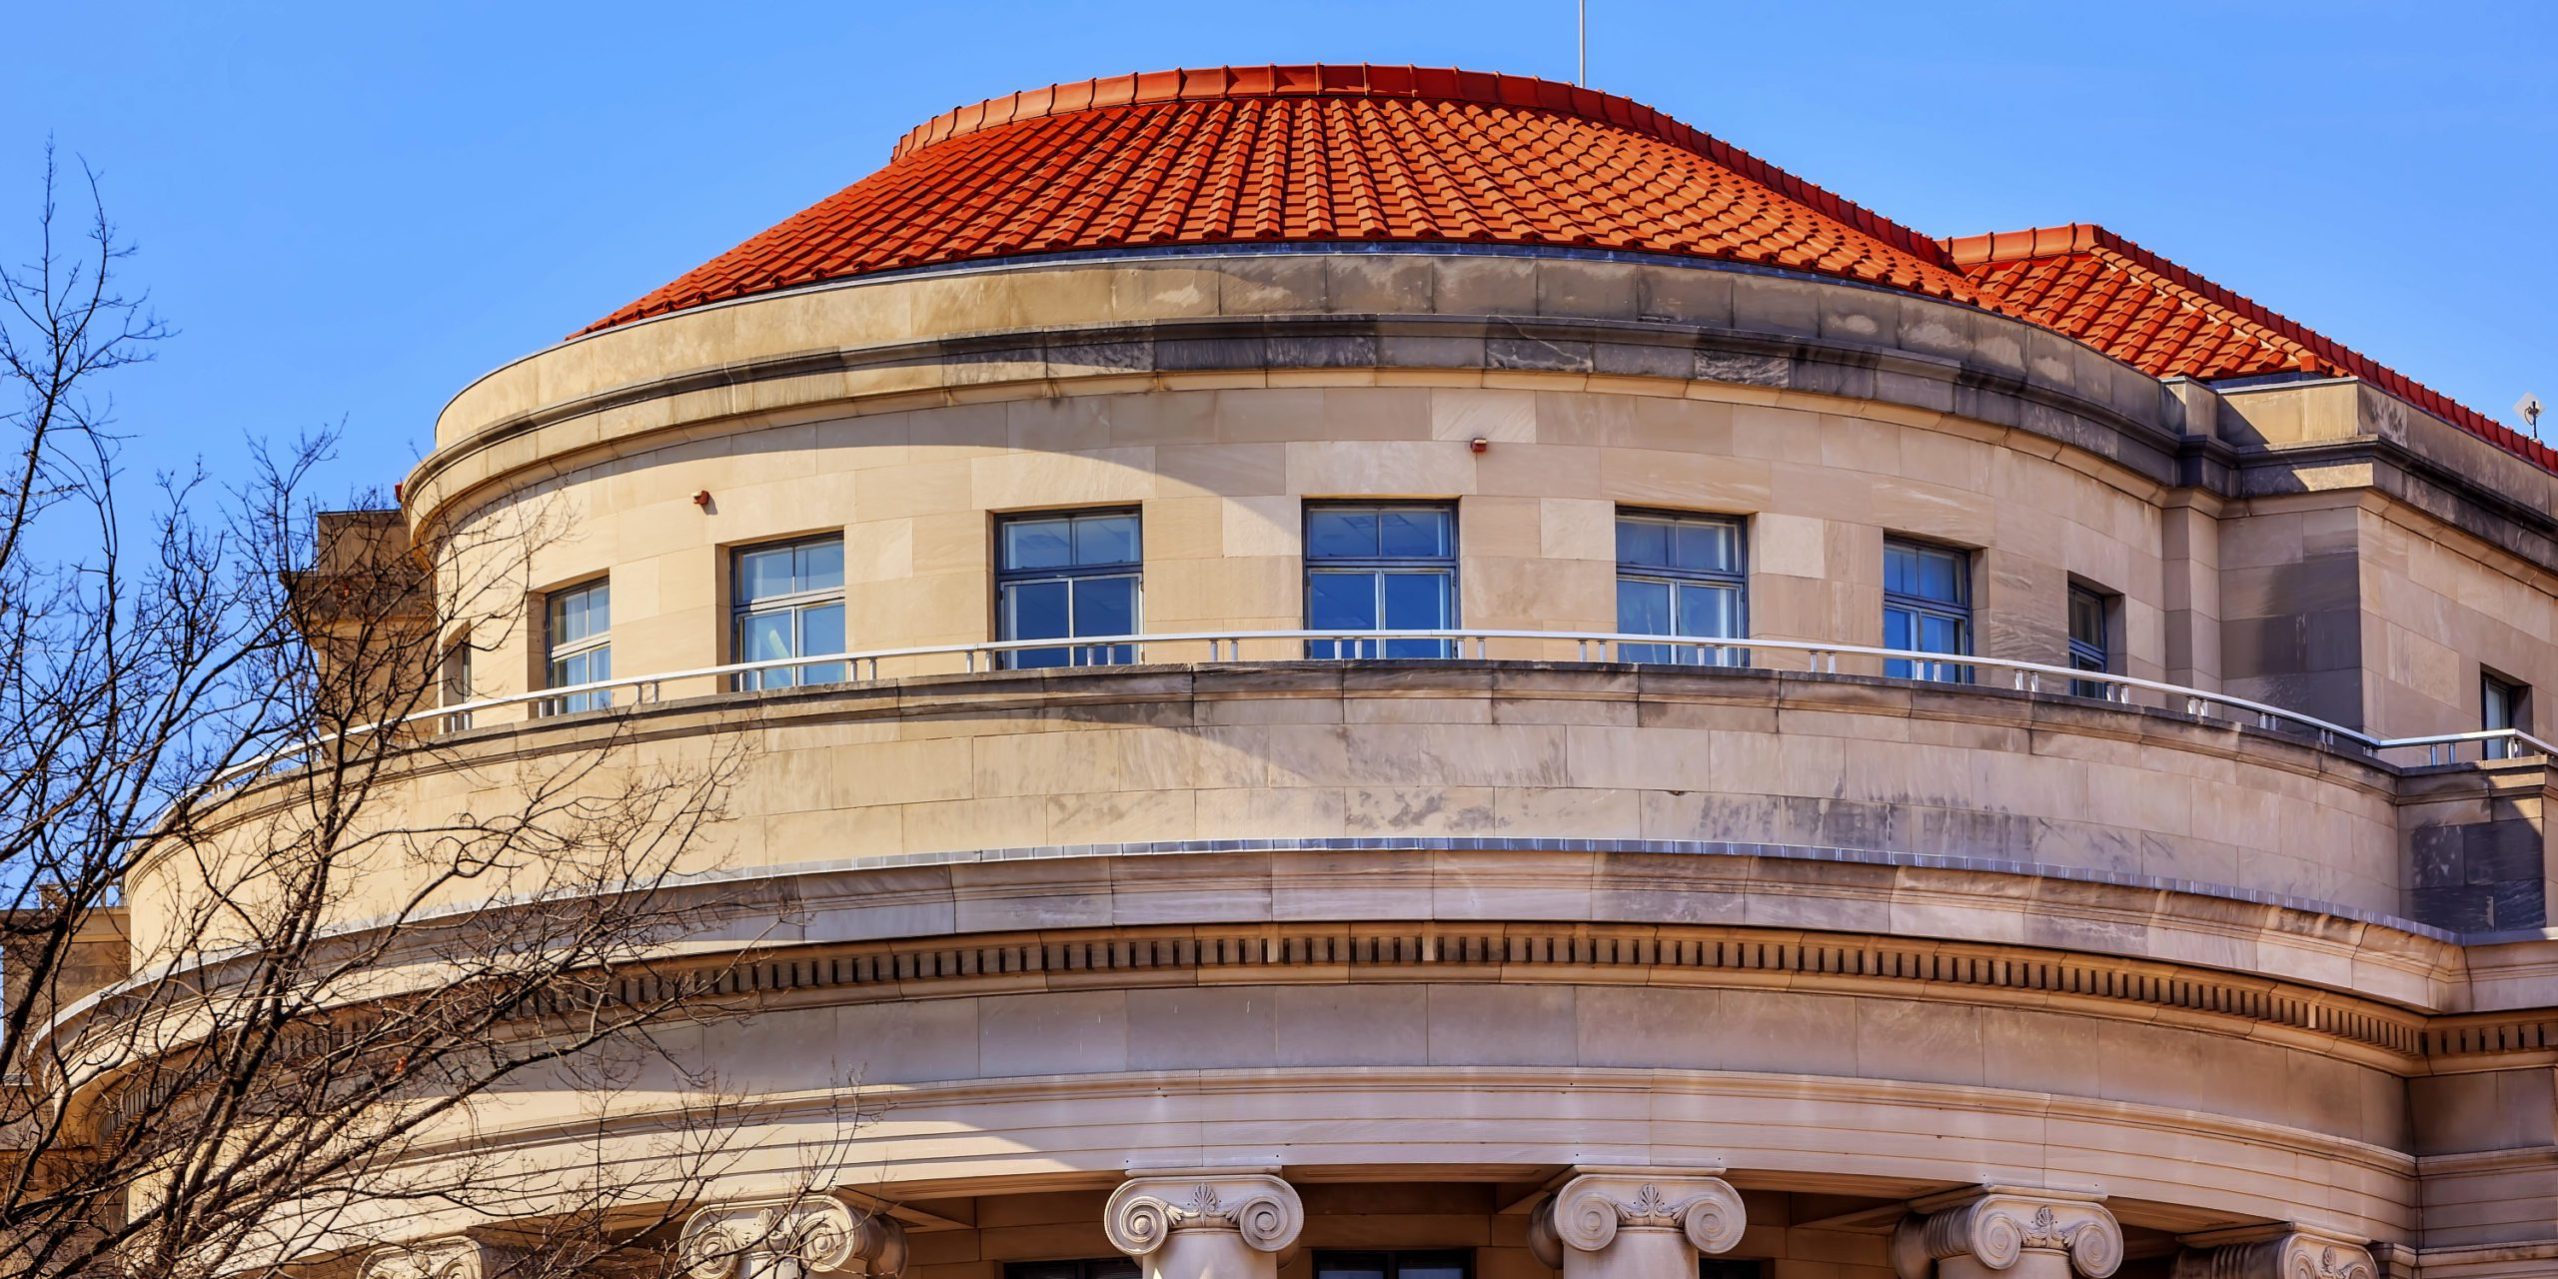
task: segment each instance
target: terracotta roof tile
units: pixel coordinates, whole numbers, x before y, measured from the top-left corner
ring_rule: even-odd
[[[2212,380],[2286,372],[2358,377],[2546,468],[2558,471],[2558,454],[2388,368],[2100,228],[2082,223],[1937,242],[1636,102],[1552,81],[1458,70],[1362,65],[1277,65],[1155,72],[1047,86],[956,109],[910,130],[885,167],[582,330],[864,273],[1053,252],[1155,246],[1347,241],[1583,247],[1680,255],[1794,269],[1982,305],[2063,334],[2154,375]]]
[[[1989,307],[2074,338],[2152,375],[2214,380],[2294,372],[2359,379],[2545,468],[2558,471],[2558,453],[2372,359],[2096,225],[2072,224],[1952,239],[1942,243]]]
[[[1634,102],[1556,82],[1452,70],[1351,65],[1242,67],[1146,73],[1031,90],[960,108],[911,130],[885,167],[584,330],[753,294],[884,270],[1025,254],[1137,246],[1285,241],[1386,241],[1576,246],[1717,258],[1819,273],[1968,301],[1971,289],[1934,241]]]

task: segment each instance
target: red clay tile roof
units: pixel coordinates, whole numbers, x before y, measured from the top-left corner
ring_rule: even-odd
[[[1226,68],[1150,73],[1055,86],[957,109],[908,133],[886,167],[588,327],[584,332],[707,303],[888,269],[1077,250],[1294,241],[1387,241],[1581,247],[1676,254],[1790,268],[1968,301],[1971,290],[1934,241],[1639,104],[1562,83],[1487,73],[1359,65]]]
[[[2153,375],[2219,379],[2293,371],[2358,378],[2554,471],[2558,453],[2390,369],[2093,225],[2071,225],[1937,242],[1640,104],[1557,82],[1487,73],[1362,65],[1300,65],[1165,71],[1058,85],[959,108],[909,131],[885,167],[580,331],[584,334],[662,313],[865,273],[1035,254],[1163,246],[1360,241],[1577,247],[1672,254],[1794,269],[1979,304],[2062,333]]]
[[[2546,468],[2558,471],[2558,453],[2407,377],[2096,225],[2073,224],[1946,240],[1944,247],[1973,283],[1983,303],[2003,313],[2062,333],[2149,374],[2212,380],[2291,372],[2359,379]]]

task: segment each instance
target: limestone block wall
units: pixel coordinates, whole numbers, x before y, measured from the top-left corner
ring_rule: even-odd
[[[2124,672],[2155,679],[2167,661],[2164,521],[2147,488],[2015,450],[2004,432],[1959,423],[1905,424],[1727,398],[1500,389],[1469,384],[1247,387],[1021,399],[741,430],[641,451],[531,486],[485,520],[556,530],[544,538],[473,537],[473,581],[519,573],[531,596],[610,575],[615,669],[626,674],[699,668],[728,660],[725,569],[736,547],[818,533],[844,538],[851,647],[858,650],[985,641],[993,632],[994,519],[1008,513],[1109,506],[1140,510],[1145,537],[1144,627],[1156,631],[1288,629],[1303,625],[1302,519],[1307,502],[1364,498],[1442,501],[1457,507],[1461,623],[1489,629],[1615,630],[1615,516],[1622,509],[1731,515],[1745,520],[1751,632],[1760,636],[1871,645],[1881,642],[1881,551],[1887,534],[1974,547],[1978,650],[1986,655],[2064,663],[2067,589],[2073,579],[2119,593]],[[477,692],[493,696],[534,686],[540,625],[529,615],[489,636]]]
[[[411,779],[387,783],[373,801],[386,826],[431,828],[458,812],[506,811],[503,781],[518,764],[579,760],[580,742],[631,743],[587,784],[610,787],[615,769],[698,761],[716,749],[747,748],[721,822],[687,852],[687,869],[728,872],[883,856],[1177,841],[1369,839],[1670,840],[1927,854],[2211,885],[2389,915],[2403,910],[2408,887],[2389,771],[2253,730],[1993,689],[1930,689],[1850,677],[1618,667],[1228,664],[967,677],[666,703],[625,724],[560,718],[457,734]],[[367,891],[401,892],[400,867],[384,865]]]

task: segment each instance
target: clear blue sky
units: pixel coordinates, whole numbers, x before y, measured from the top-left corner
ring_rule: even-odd
[[[179,333],[116,397],[138,463],[237,462],[242,437],[344,422],[349,440],[331,489],[388,488],[421,454],[443,401],[484,370],[540,347],[873,169],[902,130],[955,104],[1060,80],[1171,66],[1328,60],[1454,65],[1571,78],[1573,0],[1322,3],[518,3],[24,5],[7,20],[13,49],[0,89],[0,252],[23,257],[45,137],[101,169],[113,213],[144,251],[131,268]],[[1862,4],[1591,0],[1591,83],[1645,101],[1932,235],[2095,220],[2502,419],[2525,388],[2558,398],[2558,4],[2516,3]]]

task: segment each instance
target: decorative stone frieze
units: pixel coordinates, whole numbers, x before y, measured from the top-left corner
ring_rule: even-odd
[[[509,1263],[520,1255],[517,1251],[467,1236],[457,1235],[405,1245],[382,1247],[366,1255],[361,1267],[361,1279],[492,1279],[503,1274]]]
[[[1225,1170],[1155,1173],[1131,1178],[1116,1189],[1105,1206],[1104,1229],[1112,1245],[1141,1263],[1145,1279],[1274,1279],[1280,1257],[1293,1246],[1304,1223],[1303,1205],[1293,1186],[1273,1175]]]
[[[1891,1255],[1899,1279],[1982,1279],[1994,1272],[2010,1273],[2014,1279],[2068,1279],[2072,1272],[2087,1279],[2107,1279],[2123,1261],[2124,1243],[2119,1224],[2095,1196],[2056,1191],[1989,1187],[1958,1196],[1913,1204],[1919,1211],[1904,1219],[1893,1236]]]
[[[2174,1265],[2172,1279],[2381,1279],[2381,1271],[2370,1249],[2358,1240],[2294,1225],[2260,1237],[2234,1237],[2226,1233],[2188,1238]]]
[[[687,1279],[808,1279],[812,1276],[876,1276],[891,1279],[902,1272],[907,1254],[903,1227],[883,1215],[854,1207],[829,1194],[731,1200],[711,1204],[696,1211],[683,1228],[679,1248]]]
[[[1694,1279],[1699,1254],[1725,1253],[1740,1241],[1747,1221],[1740,1194],[1720,1178],[1695,1172],[1637,1169],[1586,1169],[1537,1206],[1530,1228],[1530,1247],[1545,1265],[1561,1270],[1565,1279]]]

